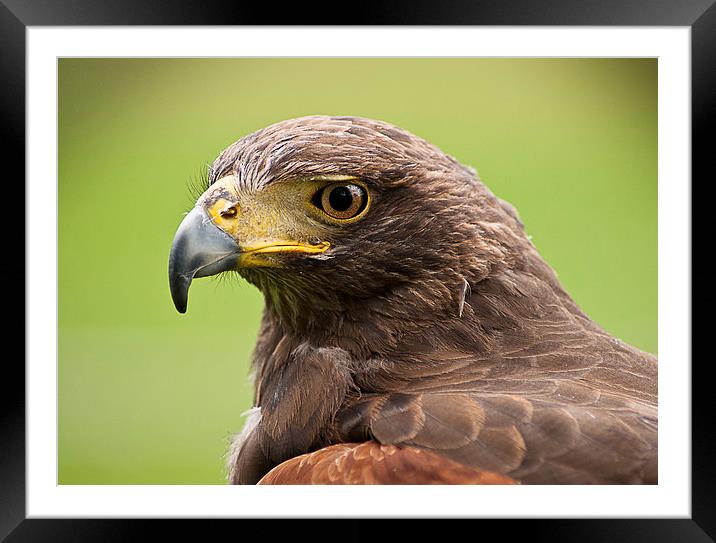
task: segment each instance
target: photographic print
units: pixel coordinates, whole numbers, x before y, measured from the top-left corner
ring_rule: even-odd
[[[658,484],[657,339],[657,91],[657,58],[61,58],[57,59],[58,93],[58,484],[65,485],[388,484],[651,485]]]

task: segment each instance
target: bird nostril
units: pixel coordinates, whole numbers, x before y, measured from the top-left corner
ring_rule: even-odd
[[[233,205],[225,209],[220,212],[221,217],[226,218],[232,218],[236,216],[237,214],[237,210],[235,205]]]

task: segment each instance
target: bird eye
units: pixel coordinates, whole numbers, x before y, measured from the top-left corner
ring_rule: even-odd
[[[345,220],[354,218],[366,209],[368,200],[366,191],[361,185],[340,183],[330,185],[318,191],[314,199],[314,204],[332,218],[340,220]]]

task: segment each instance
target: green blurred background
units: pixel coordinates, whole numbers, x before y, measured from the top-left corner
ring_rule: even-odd
[[[226,439],[243,425],[241,413],[250,407],[249,362],[263,304],[259,293],[247,285],[204,279],[193,284],[188,314],[177,315],[169,296],[166,266],[171,239],[184,213],[193,205],[188,182],[225,147],[243,135],[274,122],[308,114],[358,115],[389,121],[433,142],[465,164],[473,166],[494,193],[516,205],[533,240],[578,304],[602,326],[627,342],[654,353],[657,348],[657,64],[655,59],[60,59],[59,76],[59,484],[223,484]]]

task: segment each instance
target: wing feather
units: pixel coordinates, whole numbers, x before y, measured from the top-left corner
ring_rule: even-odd
[[[330,485],[341,484],[481,484],[517,484],[513,479],[494,473],[476,470],[427,450],[413,447],[382,445],[374,441],[361,443],[345,443],[331,446],[289,460],[275,467],[260,480],[258,484],[326,484]]]

